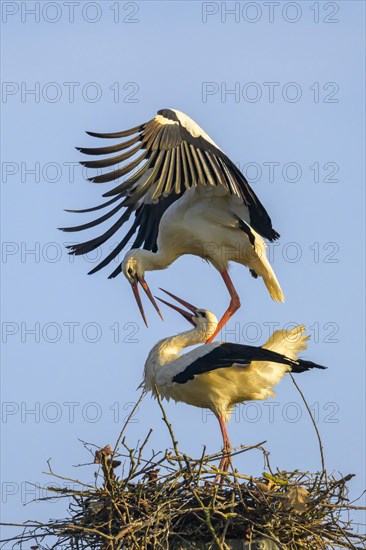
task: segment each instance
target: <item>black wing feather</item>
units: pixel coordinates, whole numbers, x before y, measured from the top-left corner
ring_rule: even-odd
[[[114,235],[117,230],[126,222],[127,222],[131,214],[132,210],[131,208],[125,211],[119,220],[116,221],[112,227],[99,237],[95,238],[83,243],[72,245],[68,245],[67,247],[70,253],[76,255],[81,255],[86,254],[94,250],[106,242],[110,237]]]
[[[141,135],[137,135],[130,140],[111,146],[96,148],[88,148],[76,147],[77,150],[84,154],[91,155],[96,155],[109,154],[123,150],[133,145],[138,141],[141,141]]]
[[[88,168],[102,168],[118,164],[126,160],[131,157],[135,154],[141,149],[142,145],[138,144],[137,146],[122,154],[104,159],[93,161],[82,161],[79,163]]]
[[[85,209],[75,210],[67,209],[64,211],[71,213],[87,213],[99,210],[104,208],[112,204],[121,198],[122,196],[123,195],[119,194],[115,196],[112,199],[94,207],[89,208]],[[66,231],[69,229],[67,228],[60,228],[61,230]]]
[[[82,225],[71,227],[65,228],[64,231],[69,232],[76,232],[91,228],[107,220],[120,210],[121,208],[125,206],[123,202],[117,205],[117,206],[107,213],[97,219]]]
[[[106,138],[113,139],[117,138],[126,137],[136,133],[142,131],[145,125],[146,124],[142,124],[130,129],[118,132],[112,133],[99,133],[88,131],[86,131],[87,134],[93,137],[102,138]]]

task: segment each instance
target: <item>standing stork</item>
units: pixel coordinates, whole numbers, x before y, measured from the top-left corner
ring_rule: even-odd
[[[97,183],[108,183],[129,174],[126,180],[104,194],[109,200],[96,207],[71,212],[93,212],[115,204],[112,209],[95,220],[79,226],[63,228],[64,231],[81,231],[101,224],[116,215],[118,219],[102,235],[83,243],[69,246],[70,253],[77,255],[87,254],[107,241],[134,215],[132,226],[112,251],[90,273],[96,272],[114,260],[135,234],[132,248],[109,277],[114,278],[122,271],[131,284],[144,321],[146,320],[138,289],[139,282],[160,315],[159,309],[144,278],[145,271],[164,269],[182,255],[191,254],[207,259],[219,271],[230,294],[230,303],[211,337],[210,342],[240,306],[240,300],[229,275],[228,264],[233,261],[247,266],[254,277],[262,277],[272,299],[281,302],[285,300],[281,288],[266,256],[266,245],[263,238],[274,242],[280,235],[273,229],[270,217],[241,172],[220,148],[191,118],[176,109],[162,109],[152,120],[128,130],[115,133],[102,133],[86,132],[91,136],[104,139],[129,137],[127,141],[99,148],[78,148],[83,154],[96,156],[117,153],[104,159],[80,162],[86,167],[96,169],[119,165],[117,169],[94,176],[88,180]],[[128,164],[121,164],[132,158]]]
[[[307,348],[308,336],[304,335],[305,327],[301,325],[288,331],[282,330],[275,331],[263,346],[257,347],[232,343],[218,342],[201,345],[192,351],[179,355],[184,348],[204,342],[215,332],[218,322],[214,314],[209,311],[197,308],[168,292],[163,291],[186,307],[188,311],[166,301],[159,300],[182,314],[194,327],[193,329],[159,341],[151,350],[145,364],[143,386],[146,390],[154,392],[156,387],[163,398],[186,403],[197,407],[210,409],[218,418],[223,440],[223,457],[220,464],[220,469],[226,471],[230,463],[229,453],[232,448],[227,434],[226,425],[235,404],[250,400],[263,400],[274,396],[273,388],[287,372],[301,373],[314,368],[322,369],[327,368],[309,361],[298,359],[297,354]]]

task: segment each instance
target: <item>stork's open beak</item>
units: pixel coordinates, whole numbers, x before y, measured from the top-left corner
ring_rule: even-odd
[[[158,297],[155,297],[160,301],[181,314],[184,318],[194,326],[196,326],[193,320],[197,310],[197,308],[189,303],[166,290],[159,288],[164,292],[184,306],[193,313],[190,313],[176,305],[168,302]]]
[[[163,321],[163,316],[153,296],[147,283],[144,278],[145,277],[140,277],[136,276],[134,281],[131,286],[142,317],[146,326],[148,326],[141,299],[139,292],[138,284],[140,283],[143,289],[159,315]]]

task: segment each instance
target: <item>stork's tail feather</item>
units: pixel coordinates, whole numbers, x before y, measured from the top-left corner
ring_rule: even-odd
[[[276,276],[266,255],[266,244],[260,235],[251,227],[238,217],[239,227],[247,234],[249,241],[254,249],[254,253],[248,257],[248,262],[246,262],[251,272],[254,277],[258,276],[262,277],[272,299],[278,302],[284,302],[285,298]]]
[[[256,273],[263,278],[264,283],[269,292],[271,297],[274,301],[281,302],[285,302],[285,297],[275,274],[266,256],[265,249],[264,247],[257,250],[258,247],[256,245],[256,249],[258,253],[260,260],[253,266]]]
[[[305,325],[299,325],[290,330],[281,330],[275,331],[264,345],[263,347],[281,354],[293,360],[294,362],[291,366],[291,371],[294,373],[300,373],[305,372],[314,368],[323,369],[328,368],[308,360],[298,359],[298,354],[307,348],[307,340],[310,338],[304,334],[305,330]]]
[[[269,292],[271,297],[274,301],[281,302],[285,302],[285,297],[280,286],[278,281],[271,267],[269,272],[268,269],[265,275],[262,275],[265,285]]]
[[[307,348],[307,340],[310,338],[304,334],[306,329],[304,325],[299,325],[289,330],[278,330],[274,332],[263,346],[263,348],[271,350],[281,354],[293,360],[297,360],[297,355]]]

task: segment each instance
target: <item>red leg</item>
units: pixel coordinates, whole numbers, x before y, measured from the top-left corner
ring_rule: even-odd
[[[205,343],[209,343],[213,341],[216,336],[225,325],[232,316],[240,307],[240,300],[226,268],[220,273],[230,294],[231,300],[228,308],[219,322],[217,327],[215,331]]]
[[[229,455],[232,448],[229,438],[227,433],[226,426],[223,416],[218,416],[218,419],[223,439],[223,457],[220,462],[219,469],[225,472],[227,471],[231,463],[231,459]]]

